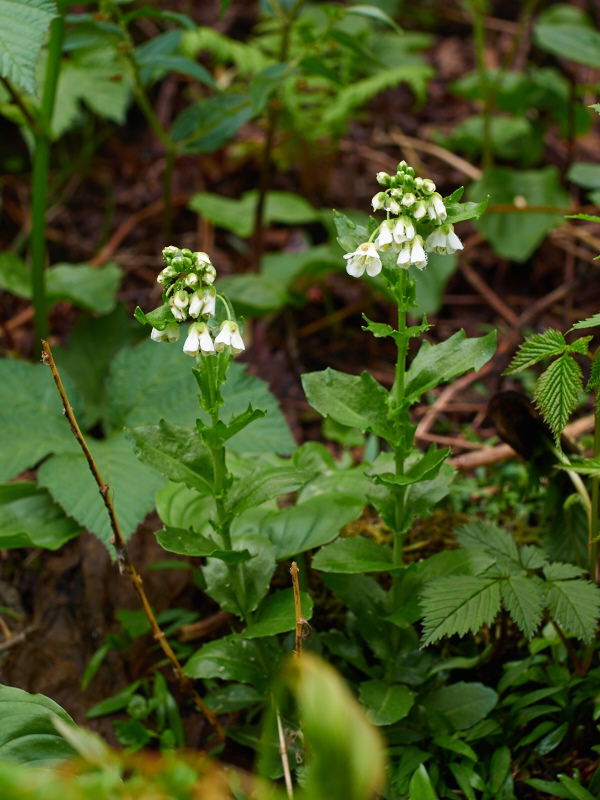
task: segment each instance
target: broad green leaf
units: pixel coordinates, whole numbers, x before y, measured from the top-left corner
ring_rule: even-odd
[[[328,368],[321,372],[308,373],[302,376],[302,384],[309,403],[325,417],[329,416],[337,422],[364,432],[371,432],[392,442],[395,435],[393,425],[388,421],[387,391],[367,373],[363,372],[361,376],[353,376]]]
[[[253,101],[254,111],[258,113],[262,111],[273,94],[282,87],[284,80],[296,73],[295,66],[287,63],[278,63],[271,65],[264,70],[253,77],[250,83],[250,91]]]
[[[156,424],[157,417],[182,426],[193,426],[199,416],[210,425],[210,417],[198,409],[197,386],[190,368],[195,362],[183,353],[180,346],[148,340],[138,347],[121,351],[113,363],[107,386],[108,402],[106,412],[107,421],[111,428],[119,430],[124,426],[131,427]],[[229,369],[227,381],[221,390],[226,403],[221,410],[221,418],[226,422],[233,416],[244,413],[249,405],[266,411],[267,415],[239,433],[230,443],[231,449],[243,453],[276,452],[283,455],[295,450],[295,443],[284,417],[264,382],[245,373],[243,365],[234,362]]]
[[[110,313],[115,307],[115,296],[120,284],[122,272],[120,267],[112,262],[99,267],[92,267],[85,264],[76,265],[68,264],[57,264],[49,268],[46,273],[46,285],[48,296],[51,301],[62,300],[67,300],[86,310],[106,314]]]
[[[359,689],[359,698],[365,708],[367,719],[372,723],[379,726],[390,725],[406,717],[414,703],[414,694],[406,686],[398,684],[390,684],[378,679],[361,682]]]
[[[245,612],[254,611],[269,590],[270,582],[276,567],[274,552],[269,540],[261,534],[247,533],[236,536],[233,540],[233,549],[237,551],[248,551],[252,557],[234,569],[236,570],[240,595],[236,594],[235,587],[227,564],[221,559],[209,558],[202,570],[207,583],[206,592],[223,608],[242,617]],[[243,609],[239,606],[243,602]]]
[[[322,546],[337,537],[342,527],[356,519],[360,514],[367,501],[360,498],[356,499],[344,494],[338,495],[328,493],[315,495],[295,505],[283,508],[267,517],[261,527],[262,532],[268,536],[275,548],[276,557],[278,561],[284,560],[306,551]]]
[[[589,318],[578,322],[574,324],[570,330],[581,329],[600,326],[600,313],[598,313]],[[596,221],[600,222],[600,218]]]
[[[390,486],[404,486],[434,479],[438,475],[441,468],[451,452],[450,447],[440,451],[435,444],[431,444],[427,452],[404,473],[400,475],[393,473],[386,473],[375,475],[374,478],[375,483],[383,483]]]
[[[189,106],[175,119],[170,132],[170,138],[178,144],[179,152],[197,154],[214,152],[233,138],[241,126],[247,122],[255,114],[250,94],[244,93],[225,92],[209,97],[204,97],[193,105]]]
[[[228,513],[234,516],[242,513],[248,509],[260,505],[268,500],[275,499],[284,494],[296,490],[313,477],[313,473],[293,467],[282,466],[272,468],[260,469],[237,481],[234,485],[228,499],[226,508]]]
[[[476,779],[479,777],[470,766],[467,766],[464,761],[462,762],[454,761],[449,764],[450,770],[454,776],[459,787],[467,800],[476,800],[476,796],[471,781],[474,777]]]
[[[488,196],[480,202],[469,202],[452,204],[446,205],[447,213],[446,224],[454,224],[461,221],[474,219],[478,219],[483,215],[487,208],[490,198]]]
[[[79,453],[79,447],[64,416],[62,404],[49,368],[41,364],[34,365],[21,361],[2,359],[0,363],[0,428],[2,432],[2,445],[0,449],[0,480],[9,480],[27,468],[34,466],[51,453]],[[69,400],[78,417],[80,409],[77,393],[70,380],[63,379]]]
[[[370,572],[388,571],[394,566],[390,548],[362,536],[339,539],[331,544],[321,548],[312,561],[313,568],[325,572],[352,574],[360,574]]]
[[[593,641],[596,632],[597,622],[600,615],[600,590],[595,584],[579,579],[571,580],[548,582],[546,604],[551,616],[563,630],[567,631],[587,644]]]
[[[16,296],[26,299],[31,299],[32,294],[30,273],[23,259],[10,251],[0,252],[0,289],[7,291]]]
[[[567,354],[564,354],[550,365],[537,381],[534,399],[544,418],[554,434],[556,446],[560,448],[561,435],[576,405],[578,394],[583,389],[581,368],[577,362]]]
[[[233,304],[237,313],[249,317],[256,317],[261,316],[269,312],[279,310],[290,303],[291,297],[280,283],[263,275],[245,274],[227,276],[216,281],[216,288],[219,294],[225,294]]]
[[[508,532],[491,523],[481,522],[476,522],[463,525],[457,528],[455,532],[457,541],[462,548],[469,549],[481,549],[488,555],[505,563],[514,570],[522,571],[517,545],[512,535]]]
[[[232,199],[209,193],[196,193],[190,200],[189,207],[216,226],[229,230],[242,238],[249,238],[254,228],[256,208],[259,195],[258,190],[252,190],[243,194],[240,199]],[[317,212],[306,200],[295,194],[271,190],[266,196],[265,202],[264,221],[265,226],[274,221],[290,225],[300,225],[313,222],[317,219]]]
[[[517,352],[510,365],[504,372],[505,375],[516,373],[529,367],[548,357],[564,353],[567,349],[567,345],[563,335],[558,331],[551,328],[540,334],[534,334],[526,339]]]
[[[145,314],[138,305],[135,310],[134,315],[140,324],[149,325],[155,328],[162,331],[170,324],[176,321],[174,316],[168,303],[163,303],[163,305]]]
[[[564,23],[565,24],[535,24],[533,31],[533,38],[536,45],[542,49],[555,55],[562,59],[568,59],[600,70],[600,32],[581,25]]]
[[[0,6],[0,75],[17,84],[31,94],[36,94],[35,69],[45,35],[48,31],[51,22],[57,15],[55,3],[50,0],[2,0]]]
[[[441,713],[446,717],[456,731],[469,729],[486,717],[495,706],[498,700],[498,695],[493,689],[477,682],[458,682],[453,684],[441,687],[430,694],[424,699],[424,705]]]
[[[296,620],[294,590],[290,588],[275,593],[266,597],[254,615],[250,624],[244,629],[240,635],[242,639],[251,639],[284,633],[295,630]],[[313,609],[313,600],[306,592],[300,592],[302,615],[306,620],[311,620]]]
[[[32,694],[17,688],[0,685],[0,715],[2,722],[0,729],[0,759],[4,759],[34,765],[49,761],[71,759],[75,753],[74,749],[56,729],[52,722],[54,716],[73,726],[74,724],[70,717],[58,704],[41,694]]]
[[[214,466],[212,454],[197,432],[168,423],[163,418],[158,426],[154,426],[126,429],[125,435],[137,458],[143,463],[156,470],[165,477],[174,482],[181,482],[203,494],[211,494],[214,490]]]
[[[162,74],[167,73],[178,73],[186,75],[193,78],[197,81],[214,89],[219,90],[209,72],[199,63],[179,54],[145,54],[143,56],[138,54],[138,65],[143,68],[144,72],[157,71]]]
[[[358,15],[370,18],[382,23],[394,29],[396,33],[402,36],[404,32],[396,23],[392,18],[381,9],[376,6],[368,5],[354,5],[346,9],[346,13]]]
[[[268,684],[270,677],[269,672],[274,671],[276,664],[271,653],[268,664],[263,664],[263,655],[257,642],[250,640],[244,640],[235,634],[230,636],[223,637],[205,645],[188,660],[183,671],[189,678],[218,678],[222,680],[230,680],[255,686],[259,691]]]
[[[409,794],[410,800],[438,800],[438,796],[431,784],[429,776],[425,766],[421,763],[413,774],[410,781]]]
[[[129,314],[123,306],[119,306],[110,315],[98,317],[83,315],[73,328],[66,348],[53,347],[53,356],[59,372],[64,377],[66,373],[75,384],[85,402],[83,413],[78,420],[80,427],[85,430],[96,424],[101,416],[107,401],[106,392],[106,380],[111,362],[119,351],[132,344],[132,326]]]
[[[510,771],[511,763],[511,753],[508,747],[504,746],[495,749],[490,760],[489,773],[489,786],[491,791],[495,794],[500,792]]]
[[[533,577],[515,575],[500,583],[500,588],[502,601],[511,618],[523,632],[530,641],[532,639],[541,622],[544,603],[543,588],[543,583]]]
[[[424,626],[423,647],[445,636],[457,634],[462,636],[469,632],[476,633],[483,624],[492,624],[500,608],[500,589],[498,580],[481,577],[459,576],[449,576],[435,581],[427,585],[422,595],[423,620]]]
[[[579,186],[588,189],[600,189],[600,164],[581,162],[573,162],[567,173],[567,178]]]
[[[158,542],[165,550],[182,555],[197,557],[213,557],[230,564],[237,564],[245,562],[252,557],[248,550],[224,550],[222,545],[220,545],[212,539],[192,530],[168,526],[155,533]]]
[[[411,364],[406,377],[405,397],[408,404],[417,401],[423,393],[472,369],[479,370],[494,354],[496,347],[496,333],[492,332],[481,338],[467,339],[463,330],[457,332],[447,340],[435,345],[424,342]]]
[[[544,566],[544,575],[547,581],[559,581],[582,577],[586,573],[583,569],[573,564],[567,563],[553,562]]]
[[[159,474],[136,459],[123,434],[116,434],[101,442],[90,438],[87,442],[104,482],[110,486],[116,513],[125,538],[129,538],[148,513],[154,509],[154,494],[165,482]],[[44,462],[38,471],[38,484],[47,487],[54,498],[70,516],[101,539],[107,546],[112,535],[107,511],[83,453],[79,452],[72,454],[59,454]]]
[[[208,536],[213,529],[209,522],[215,519],[217,514],[215,502],[213,496],[204,496],[193,490],[189,490],[184,484],[169,482],[156,493],[156,508],[162,522],[167,526],[188,530],[193,530]]]
[[[468,190],[469,200],[481,200],[490,195],[490,206],[513,204],[516,197],[523,198],[529,206],[556,207],[556,211],[529,212],[525,210],[505,213],[495,212],[492,207],[475,225],[489,240],[494,250],[499,256],[522,263],[526,262],[548,233],[563,223],[565,210],[570,207],[570,195],[560,186],[558,171],[555,167],[550,166],[539,170],[515,170],[508,167],[496,167],[485,172],[482,178],[471,185]]]
[[[343,213],[333,210],[333,216],[337,232],[339,245],[348,253],[355,251],[360,244],[368,241],[369,233],[365,227],[357,224]]]
[[[60,507],[53,503],[47,491],[37,488],[34,482],[24,481],[10,484],[0,484],[0,549],[7,549],[33,547],[56,550],[83,530],[74,520],[66,516]]]
[[[218,714],[229,713],[241,710],[255,705],[264,703],[265,697],[249,685],[234,683],[212,692],[203,698],[207,706]]]
[[[579,781],[569,777],[569,776],[559,774],[558,777],[562,785],[570,792],[572,797],[576,800],[596,800],[595,796],[589,791],[581,785]],[[564,723],[561,727],[563,729],[561,741],[568,729],[568,724]],[[547,749],[545,752],[549,752]]]

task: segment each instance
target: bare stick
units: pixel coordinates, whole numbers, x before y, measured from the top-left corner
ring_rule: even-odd
[[[104,483],[78,425],[53,359],[52,353],[48,342],[42,340],[44,363],[50,366],[54,380],[59,392],[70,427],[82,450],[98,486],[108,513],[113,534],[111,541],[115,546],[120,571],[128,574],[141,603],[154,635],[154,639],[158,641],[165,655],[172,665],[181,690],[190,696],[214,728],[222,742],[225,738],[225,734],[216,714],[208,708],[194,687],[192,681],[185,676],[178,660],[156,620],[144,590],[141,579],[132,562],[116,516],[108,485]]]
[[[286,790],[288,798],[293,798],[293,788],[287,750],[287,745],[279,711],[274,699],[273,700],[274,704],[278,731],[279,745],[279,751],[281,758],[284,775]]]
[[[303,630],[303,626],[308,624],[302,614],[300,592],[298,577],[299,570],[295,561],[293,561],[290,570],[292,581],[294,594],[296,623],[295,632],[295,647],[294,656],[299,659],[302,654],[302,641],[306,636]]]

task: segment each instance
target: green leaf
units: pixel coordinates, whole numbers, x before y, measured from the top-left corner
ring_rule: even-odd
[[[244,639],[251,639],[284,633],[295,630],[296,620],[294,594],[294,590],[290,588],[270,595],[261,603],[251,622],[239,636]],[[310,620],[313,612],[313,601],[309,594],[300,592],[302,615],[306,620]]]
[[[168,304],[164,303],[163,305],[146,314],[137,306],[134,313],[135,318],[142,324],[147,324],[157,329],[162,331],[170,324],[176,321]]]
[[[495,749],[490,760],[489,773],[489,787],[492,793],[497,794],[502,788],[510,771],[511,761],[511,753],[508,747],[504,746]]]
[[[31,299],[32,294],[30,273],[23,259],[19,258],[16,254],[7,251],[0,253],[0,289],[7,291],[16,296],[26,299]]]
[[[457,634],[462,636],[469,632],[476,633],[483,624],[492,624],[499,610],[501,600],[498,580],[480,577],[460,576],[450,576],[431,582],[425,589],[422,595],[423,621],[424,625],[423,647],[445,636]]]
[[[381,9],[376,6],[368,5],[354,5],[346,9],[346,13],[351,14],[358,15],[370,18],[380,22],[394,29],[399,34],[402,36],[405,32],[396,23],[392,18]]]
[[[451,204],[446,205],[447,213],[445,224],[454,224],[458,222],[473,219],[478,219],[483,215],[487,208],[490,198],[488,196],[480,202],[470,202]]]
[[[162,73],[177,73],[189,76],[209,87],[218,91],[218,88],[209,72],[200,64],[180,54],[139,53],[137,59],[138,65],[146,71],[158,71]]]
[[[254,688],[244,684],[232,684],[216,690],[205,696],[204,700],[207,706],[218,714],[228,713],[244,709],[253,706],[264,703],[264,695],[256,691]]]
[[[544,603],[544,598],[542,593],[543,583],[533,578],[517,575],[510,577],[506,580],[501,582],[500,588],[502,601],[511,618],[523,632],[530,641],[532,639],[541,622]]]
[[[328,368],[321,372],[308,373],[302,376],[302,384],[309,403],[324,416],[329,416],[337,422],[364,432],[371,432],[384,438],[388,441],[393,441],[395,434],[394,429],[388,419],[388,408],[387,404],[388,392],[366,372],[359,376],[354,376]]]
[[[244,93],[225,92],[211,97],[205,97],[187,108],[175,119],[170,132],[170,138],[178,144],[179,152],[194,154],[214,152],[233,138],[241,126],[247,122],[255,114],[250,94]]]
[[[357,518],[367,501],[359,497],[356,499],[347,495],[326,493],[313,496],[295,505],[286,507],[267,517],[261,527],[262,532],[268,536],[275,548],[277,561],[285,560],[308,550],[314,549],[328,543],[337,537],[343,527]]]
[[[41,694],[30,694],[23,690],[7,686],[0,685],[0,714],[2,721],[0,728],[0,758],[32,765],[43,763],[48,761],[70,759],[75,753],[70,744],[57,731],[52,722],[53,717],[57,717],[69,724],[74,725],[70,717],[58,704]]]
[[[550,328],[543,333],[534,335],[527,337],[509,366],[504,372],[505,375],[516,373],[529,367],[548,357],[561,354],[565,352],[567,348],[567,344],[562,334],[558,331]]]
[[[189,207],[218,227],[222,227],[243,238],[247,238],[252,234],[259,194],[258,189],[243,193],[240,199],[226,198],[216,194],[206,193],[196,193],[190,200]],[[317,212],[306,200],[295,194],[277,191],[269,191],[265,197],[264,226],[277,222],[290,225],[300,225],[313,222],[318,218]]]
[[[426,708],[431,708],[443,714],[456,731],[469,729],[485,718],[495,706],[498,700],[498,695],[493,689],[477,682],[458,682],[453,684],[439,688],[427,696],[423,701]]]
[[[477,761],[477,755],[473,749],[455,733],[451,735],[445,735],[437,736],[433,739],[433,743],[437,746],[466,757],[475,762]],[[439,666],[443,666],[443,662],[441,662]]]
[[[339,245],[347,252],[353,252],[362,243],[366,242],[369,237],[369,233],[365,227],[357,224],[343,213],[333,210],[333,216],[337,232]]]
[[[234,634],[216,640],[205,645],[188,660],[183,670],[185,675],[191,678],[216,678],[254,685],[259,690],[268,684],[270,677],[263,664],[261,651],[257,642],[252,640],[244,640]],[[275,659],[271,663],[275,669]]]
[[[108,404],[105,412],[110,428],[120,430],[123,426],[134,427],[155,424],[158,417],[182,426],[193,426],[199,415],[208,425],[211,417],[198,409],[197,386],[190,368],[194,362],[183,353],[181,347],[148,340],[139,347],[123,350],[113,363],[107,386]],[[253,453],[276,452],[283,455],[292,452],[296,446],[286,421],[277,403],[264,382],[245,373],[245,366],[234,362],[228,370],[227,381],[221,389],[225,402],[220,415],[225,420],[245,412],[249,404],[266,411],[267,415],[239,433],[230,441],[230,448],[241,453]]]
[[[195,430],[190,430],[171,424],[162,419],[158,426],[154,426],[126,429],[125,435],[137,458],[143,463],[155,469],[171,481],[180,482],[204,494],[211,494],[214,490],[214,466],[211,452]]]
[[[223,608],[242,617],[245,612],[254,611],[269,590],[270,582],[276,567],[274,552],[269,540],[260,533],[244,533],[233,538],[233,549],[237,551],[248,551],[252,557],[237,567],[238,582],[241,596],[238,600],[227,564],[221,559],[209,558],[202,571],[207,583],[206,592]],[[240,602],[245,606],[240,609]]]
[[[559,798],[565,798],[565,800],[578,800],[578,798],[568,789],[560,783],[535,778],[524,781],[525,784],[537,790]],[[594,800],[592,795],[591,798],[586,798],[586,800]]]
[[[589,347],[589,343],[594,337],[590,335],[591,336],[582,337],[572,342],[568,347],[568,352],[573,353],[577,353],[583,355],[587,355]]]
[[[202,421],[198,420],[197,425],[199,431],[203,439],[211,449],[217,448],[241,431],[251,423],[258,419],[265,417],[265,412],[259,409],[253,409],[250,403],[248,407],[243,413],[233,417],[227,425],[220,419],[214,427],[206,427]]]
[[[49,299],[54,302],[58,300],[67,300],[86,310],[106,314],[110,313],[115,307],[115,296],[120,284],[122,272],[121,268],[113,263],[108,263],[100,267],[92,267],[85,264],[76,265],[66,264],[58,264],[53,266],[46,271],[46,286]]]
[[[17,84],[31,94],[36,94],[35,68],[40,54],[43,41],[51,22],[57,15],[55,4],[50,0],[4,0],[0,6],[0,29],[2,33],[0,39],[0,75]]]
[[[568,180],[586,189],[600,189],[600,164],[580,162],[573,162],[569,168],[567,175]]]
[[[0,450],[0,481],[11,479],[27,468],[33,467],[51,453],[79,453],[79,447],[64,416],[62,404],[49,368],[41,364],[35,365],[3,358],[0,362],[0,428],[2,432],[2,446]],[[80,406],[77,394],[70,380],[63,380],[70,401],[77,416]]]
[[[91,440],[87,442],[103,480],[110,486],[116,513],[124,536],[128,538],[153,508],[155,492],[164,484],[164,479],[154,471],[136,459],[123,434],[116,434],[104,441]],[[107,546],[112,535],[107,511],[84,455],[80,451],[74,454],[59,454],[44,462],[38,471],[38,483],[46,487],[66,512],[88,530],[97,535]]]
[[[179,528],[168,525],[155,533],[158,542],[165,550],[182,555],[193,557],[213,557],[230,564],[239,564],[250,559],[252,555],[246,550],[224,550],[222,545],[217,544],[214,540],[193,530]]]
[[[275,499],[284,494],[296,490],[313,477],[313,473],[293,467],[284,466],[256,470],[235,483],[229,496],[226,508],[227,512],[233,516],[238,515],[250,508],[260,505],[268,500]]]
[[[544,575],[547,581],[559,581],[582,577],[585,574],[583,569],[573,564],[567,563],[554,562],[547,564],[544,568]]]
[[[390,548],[362,536],[351,538],[342,538],[329,545],[320,549],[312,561],[313,568],[326,572],[353,574],[360,574],[370,572],[389,571],[393,566],[392,554]]]
[[[533,36],[535,44],[542,49],[564,59],[568,59],[600,70],[600,32],[581,25],[569,24],[539,24],[534,25]]]
[[[482,178],[471,185],[468,190],[469,200],[482,200],[489,195],[493,206],[498,205],[513,204],[516,197],[524,198],[529,206],[556,207],[556,211],[530,212],[526,211],[496,212],[492,208],[474,225],[490,242],[497,255],[521,263],[527,261],[548,233],[563,223],[565,210],[570,207],[570,196],[560,185],[558,171],[553,165],[539,170],[516,170],[506,167],[496,167],[485,172]]]
[[[561,435],[577,402],[578,393],[583,389],[581,368],[576,361],[567,354],[564,354],[550,365],[548,369],[538,379],[534,396],[535,401],[545,420],[554,434],[556,446],[560,448]]]
[[[467,339],[464,331],[460,330],[446,340],[434,346],[425,341],[411,364],[406,377],[405,399],[410,404],[419,399],[423,393],[472,369],[478,370],[493,356],[496,346],[496,333],[492,332],[481,338]]]
[[[579,579],[562,581],[548,582],[546,604],[551,616],[563,630],[568,632],[587,644],[592,642],[596,633],[597,620],[600,615],[600,590],[595,584]]]
[[[52,502],[52,498],[45,490],[37,489],[34,482],[20,482],[11,484],[0,484],[0,549],[7,549],[33,547],[56,550],[83,530],[74,520],[65,516],[61,508]]]
[[[252,318],[262,316],[272,311],[280,310],[290,303],[292,299],[281,283],[264,275],[242,274],[227,276],[216,281],[217,293],[226,295],[233,304],[238,314]]]
[[[464,761],[462,762],[453,761],[449,765],[450,770],[454,776],[461,791],[468,800],[476,800],[476,796],[471,782],[472,778],[476,779],[479,777],[470,766],[465,765]]]
[[[417,800],[438,800],[438,796],[431,784],[428,773],[424,765],[420,764],[413,774],[410,781],[409,796],[412,799]]]
[[[445,461],[451,453],[451,449],[438,450],[436,445],[432,444],[425,455],[413,464],[410,467],[406,472],[400,475],[393,473],[374,474],[374,483],[382,483],[389,486],[404,486],[434,479],[439,473],[441,468]]]
[[[582,321],[575,323],[570,330],[581,329],[600,326],[600,312]],[[598,218],[597,222],[600,222],[600,218]]]
[[[397,684],[389,684],[380,679],[361,682],[359,689],[359,698],[365,709],[367,718],[372,724],[380,726],[393,724],[406,717],[414,703],[414,694],[406,686]]]
[[[559,780],[563,785],[571,794],[571,796],[577,800],[596,800],[595,796],[581,785],[580,782],[573,779],[565,775],[558,774]],[[566,723],[560,728],[563,728],[563,738],[566,733],[569,725]]]
[[[506,564],[513,571],[522,572],[518,549],[514,539],[511,534],[491,523],[477,522],[463,525],[457,528],[455,532],[457,541],[462,548],[468,549],[479,549],[484,550],[486,554]]]

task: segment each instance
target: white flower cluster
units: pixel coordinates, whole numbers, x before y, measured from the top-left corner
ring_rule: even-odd
[[[214,341],[207,321],[215,315],[217,294],[213,284],[216,277],[216,271],[207,254],[170,246],[163,249],[163,257],[167,265],[158,276],[157,282],[164,287],[163,298],[170,308],[174,321],[167,324],[164,330],[152,329],[151,337],[154,341],[172,343],[178,341],[180,334],[179,325],[190,317],[194,320],[190,326],[183,348],[184,353],[193,357],[199,354],[212,355],[228,349],[232,354],[241,353],[245,348],[237,322],[227,319],[220,325],[220,330]]]
[[[401,161],[395,177],[383,172],[377,174],[377,183],[386,188],[375,195],[372,202],[373,210],[386,210],[387,218],[381,224],[369,241],[359,245],[355,251],[344,256],[347,261],[346,270],[352,277],[361,277],[366,271],[369,276],[378,276],[382,268],[380,253],[386,251],[390,246],[397,255],[396,266],[407,270],[411,264],[422,270],[427,265],[427,253],[450,254],[463,248],[463,244],[454,232],[453,225],[445,222],[447,213],[443,200],[432,180],[415,177],[414,169]],[[426,240],[416,233],[417,223],[436,226]]]

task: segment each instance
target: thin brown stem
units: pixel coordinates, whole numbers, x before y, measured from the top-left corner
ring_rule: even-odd
[[[304,632],[304,625],[309,626],[302,614],[300,592],[298,576],[299,572],[297,563],[293,560],[290,570],[294,594],[296,623],[295,630],[295,649],[294,654],[295,658],[300,658],[302,654],[302,642],[306,635]]]
[[[47,341],[42,341],[44,363],[50,366],[55,383],[59,392],[70,427],[82,450],[97,484],[107,510],[113,535],[111,542],[115,547],[120,571],[128,574],[149,622],[155,639],[160,645],[165,655],[172,665],[181,690],[190,696],[214,728],[222,742],[225,738],[225,734],[216,714],[208,708],[194,687],[192,681],[184,675],[181,665],[157,622],[143,587],[142,579],[136,570],[130,557],[125,539],[120,528],[113,504],[108,485],[104,483],[79,427],[53,359],[51,350]]]
[[[579,676],[585,674],[584,666],[580,661],[572,647],[570,642],[568,641],[559,625],[552,619],[552,624],[565,647],[570,657],[576,672]]]

